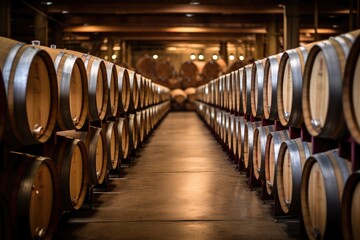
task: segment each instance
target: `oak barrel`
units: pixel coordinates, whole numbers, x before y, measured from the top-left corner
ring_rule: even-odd
[[[14,239],[51,239],[57,226],[60,208],[59,181],[55,164],[50,158],[38,157],[21,153],[12,152],[8,155],[11,162],[7,167],[6,174],[6,182],[3,182],[5,190],[5,194],[8,203],[11,216],[12,224],[14,231]]]
[[[192,87],[188,88],[187,88],[183,91],[185,92],[187,96],[187,100],[191,103],[194,103],[196,100],[196,94],[195,96],[196,89]]]
[[[244,150],[245,132],[245,127],[247,123],[243,116],[240,116],[238,120],[238,132],[237,132],[238,156],[239,162],[243,160],[244,160]]]
[[[253,159],[252,163],[254,171],[254,175],[256,179],[264,180],[265,178],[265,159],[267,138],[268,134],[275,131],[275,126],[273,125],[270,125],[266,126],[261,126],[256,128],[254,132],[253,143]]]
[[[360,232],[358,228],[360,225],[360,207],[359,203],[360,195],[360,170],[356,171],[356,172],[352,173],[346,182],[344,189],[342,198],[341,211],[341,221],[342,225],[343,237],[346,240],[360,240]]]
[[[57,81],[55,69],[51,58],[47,52],[36,47],[5,38],[0,37],[0,43],[2,47],[0,51],[0,63],[7,101],[7,117],[4,138],[5,141],[12,145],[27,145],[47,142],[55,128],[58,102],[58,94]]]
[[[107,116],[110,117],[116,117],[118,113],[119,100],[118,85],[119,81],[118,80],[118,72],[115,64],[111,63],[112,62],[105,61],[105,64],[107,76],[108,95],[109,93],[107,108]]]
[[[129,79],[130,98],[129,107],[129,111],[133,112],[137,110],[139,107],[139,95],[140,95],[137,76],[136,72],[129,70],[128,69]]]
[[[307,142],[301,140],[301,138],[296,138],[298,139],[288,140],[282,143],[279,150],[276,172],[277,195],[282,209],[284,213],[290,215],[297,216],[301,213],[300,202],[301,183],[302,173],[303,168],[307,158],[311,156],[312,148],[311,143]]]
[[[119,96],[118,98],[119,102],[118,106],[119,114],[123,114],[129,111],[130,99],[131,96],[130,91],[130,85],[129,74],[127,69],[119,66],[116,66],[118,74],[118,92]]]
[[[280,147],[282,143],[283,142],[290,139],[288,130],[281,130],[283,131],[278,131],[270,133],[267,135],[265,151],[265,176],[266,188],[267,192],[270,196],[275,194],[277,189],[276,178],[276,173],[278,158],[278,154]]]
[[[261,121],[257,121],[255,122],[248,122],[245,124],[244,133],[244,145],[243,143],[244,151],[243,149],[244,158],[243,156],[244,164],[245,168],[247,169],[251,167],[252,167],[253,155],[254,135],[255,129],[260,126],[261,126]]]
[[[202,72],[201,74],[203,79],[201,80],[204,82],[208,82],[213,79],[217,77],[221,74],[222,71],[220,66],[217,62],[213,61],[210,61],[206,62],[202,70]]]
[[[235,80],[234,78],[235,83],[234,86],[236,94],[235,98],[235,102],[236,108],[235,108],[237,113],[242,114],[243,112],[242,92],[243,86],[243,75],[244,68],[240,68],[242,69],[237,70],[235,74]]]
[[[139,142],[138,135],[138,127],[136,113],[134,114],[130,114],[128,115],[129,133],[129,142],[130,150],[136,150],[138,147]]]
[[[283,126],[287,126],[300,127],[303,122],[302,109],[302,91],[303,75],[303,71],[308,53],[306,48],[302,46],[298,48],[285,51],[282,56],[280,61],[279,68],[277,86],[277,102],[278,116],[280,121]]]
[[[136,74],[137,79],[137,83],[139,94],[139,101],[138,108],[136,109],[140,109],[144,108],[145,100],[145,79],[142,75],[138,74]]]
[[[107,72],[104,60],[91,55],[69,50],[66,50],[67,53],[72,54],[79,57],[83,60],[87,73],[88,84],[89,106],[89,120],[103,120],[106,115],[108,104],[109,93],[108,88]]]
[[[187,87],[195,87],[199,72],[198,67],[191,61],[187,61],[183,63],[182,63],[180,67],[179,73],[180,77],[182,80],[182,84],[186,86]]]
[[[357,37],[352,46],[349,53],[346,63],[344,75],[343,86],[342,101],[343,99],[343,106],[346,123],[352,136],[359,145],[360,143],[360,91],[359,93],[360,85],[360,63],[359,59],[360,53],[360,38]]]
[[[106,144],[107,154],[107,169],[110,170],[114,170],[118,169],[119,161],[121,155],[120,154],[121,149],[119,135],[118,127],[116,122],[111,121],[107,121],[104,125],[103,130],[105,133]]]
[[[123,159],[128,159],[130,139],[129,138],[129,126],[127,118],[118,118],[117,124],[118,132],[118,136],[120,141],[120,149],[121,151],[119,161],[121,161]],[[118,163],[120,164],[122,162]]]
[[[279,54],[270,56],[266,59],[264,68],[263,99],[263,105],[264,115],[265,119],[276,120],[278,119],[277,102],[277,84],[278,78],[279,64],[282,54],[282,53]]]
[[[251,98],[250,100],[251,94],[251,78],[252,68],[252,64],[249,64],[245,66],[243,72],[242,87],[242,91],[241,96],[242,94],[241,100],[242,98],[243,113],[246,114],[251,114]]]
[[[60,129],[62,130],[81,129],[85,123],[87,118],[89,105],[88,104],[89,99],[88,96],[88,83],[86,71],[84,63],[79,57],[69,54],[64,51],[37,45],[35,46],[47,51],[52,58],[57,75],[58,91],[58,103],[57,122]]]
[[[345,183],[350,174],[351,164],[348,160],[338,157],[338,150],[332,150],[330,151],[313,155],[307,159],[303,169],[303,172],[301,184],[301,206],[303,219],[307,235],[311,239],[342,239],[341,228],[341,200]]]
[[[306,63],[304,72],[303,95],[302,102],[305,125],[311,135],[327,138],[338,139],[348,135],[348,130],[346,126],[343,113],[342,94],[343,77],[344,73],[346,60],[352,44],[360,31],[359,31],[338,36],[318,43],[312,47]]]
[[[62,206],[62,210],[67,211],[71,211],[80,209],[84,201],[87,190],[88,180],[88,155],[86,147],[83,141],[79,139],[58,135],[57,138],[56,150],[54,156],[54,160],[56,163],[59,174],[60,188]]]
[[[179,89],[175,89],[171,91],[171,95],[173,100],[178,104],[182,104],[187,100],[187,96],[185,92],[183,91],[185,90]]]
[[[263,103],[264,73],[264,66],[265,60],[263,59],[261,60],[255,61],[253,65],[252,64],[251,83],[251,87],[250,85],[251,91],[250,96],[251,112],[252,116],[256,117],[257,118],[261,118],[263,115]]]

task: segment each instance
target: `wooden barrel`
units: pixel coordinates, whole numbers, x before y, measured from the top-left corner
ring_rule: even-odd
[[[156,61],[151,57],[152,56],[146,55],[145,56],[139,59],[136,64],[136,70],[142,75],[152,79],[156,79],[157,75],[156,74]]]
[[[264,115],[265,119],[276,120],[278,119],[277,102],[277,84],[278,78],[279,64],[282,54],[282,53],[279,54],[270,56],[266,59],[264,69],[264,73],[263,96],[263,105]]]
[[[238,151],[238,157],[239,161],[242,161],[244,158],[244,147],[245,135],[245,131],[246,121],[242,115],[238,120],[238,130],[236,136],[237,134],[237,139],[238,147],[237,145]]]
[[[238,70],[235,71],[233,71],[229,74],[231,74],[231,81],[232,89],[231,87],[232,95],[232,100],[231,100],[233,104],[233,111],[237,114],[239,109],[237,99],[238,89],[237,87],[239,79],[239,74]]]
[[[266,147],[267,137],[270,133],[275,131],[275,126],[273,125],[268,125],[270,126],[265,126],[257,127],[254,132],[253,147],[253,160],[252,162],[254,171],[254,175],[256,179],[265,180],[265,161]]]
[[[225,84],[225,80],[224,76],[220,76],[219,79],[219,107],[223,109],[226,108],[227,104],[227,98],[226,100],[227,92],[225,91],[226,87]]]
[[[224,75],[225,77],[227,97],[227,102],[228,102],[227,106],[227,110],[231,112],[232,111],[234,110],[233,104],[234,106],[233,97],[233,85],[232,76],[229,72],[228,74]]]
[[[301,206],[303,219],[307,235],[311,239],[341,239],[341,200],[345,183],[350,174],[351,162],[339,157],[337,149],[327,152],[316,154],[308,158],[304,166],[301,184]]]
[[[120,141],[118,133],[119,133],[117,123],[112,121],[107,121],[103,126],[103,130],[105,133],[106,144],[107,156],[107,169],[110,170],[114,170],[118,169],[119,160],[121,156],[120,149],[121,151]]]
[[[213,79],[214,79],[220,75],[222,70],[221,69],[220,65],[217,62],[213,61],[210,61],[206,62],[202,70],[202,81],[204,82],[208,82]]]
[[[261,121],[257,121],[255,122],[248,122],[245,124],[244,131],[244,145],[243,143],[244,151],[243,149],[244,158],[243,156],[244,164],[245,168],[247,169],[251,167],[252,167],[253,155],[254,135],[255,129],[260,126],[261,126]]]
[[[14,239],[51,239],[57,226],[60,208],[59,181],[55,164],[50,158],[40,157],[24,154],[12,152],[9,156],[10,163],[6,172],[7,175],[5,184],[5,196],[7,197],[14,233]]]
[[[231,115],[231,119],[232,129],[233,129],[231,133],[232,140],[232,152],[234,156],[236,163],[238,159],[238,141],[239,123],[239,117],[234,115]]]
[[[311,135],[327,138],[338,139],[348,135],[348,130],[346,126],[343,111],[342,96],[343,92],[342,87],[346,60],[352,44],[359,33],[360,35],[360,30],[350,34],[346,34],[329,39],[316,44],[311,49],[306,63],[304,72],[303,95],[302,101],[304,120],[306,127]]]
[[[184,92],[185,92],[187,96],[187,100],[192,103],[195,103],[196,99],[196,93],[195,95],[196,89],[191,87],[184,90]]]
[[[214,97],[214,103],[216,107],[220,107],[220,91],[219,78],[213,80]]]
[[[138,109],[142,109],[144,107],[145,101],[145,79],[142,75],[138,74],[136,74],[137,78],[137,84],[139,92],[139,100]]]
[[[118,118],[117,125],[118,132],[118,136],[120,143],[119,143],[121,148],[119,149],[121,150],[120,155],[119,161],[121,161],[123,159],[127,159],[128,157],[130,144],[129,133],[129,125],[127,119],[128,118]],[[118,163],[121,164],[121,162]]]
[[[251,91],[250,96],[251,112],[252,116],[256,117],[257,118],[261,118],[263,115],[263,92],[264,84],[263,86],[264,78],[264,67],[265,59],[255,61],[253,65],[252,64],[251,83]]]
[[[144,80],[145,85],[145,89],[144,104],[144,108],[146,108],[150,106],[151,90],[151,83],[152,81],[150,79],[146,78]]]
[[[87,73],[88,84],[89,104],[89,120],[103,120],[106,115],[108,104],[109,93],[108,88],[107,72],[104,60],[88,54],[84,54],[79,52],[74,51],[66,50],[67,53],[72,54],[79,57],[83,60]],[[59,51],[65,51],[64,49]]]
[[[299,48],[288,50],[284,52],[281,58],[279,66],[278,78],[277,87],[277,102],[278,116],[280,121],[283,126],[287,126],[300,127],[303,122],[302,109],[301,98],[302,100],[303,71],[308,53],[305,47],[299,47]]]
[[[144,133],[144,119],[143,119],[144,117],[142,113],[142,111],[138,111],[137,113],[136,111],[137,130],[138,138],[138,143],[140,146],[143,141],[145,136]]]
[[[118,101],[119,99],[118,108],[119,114],[123,114],[127,112],[129,108],[131,94],[130,93],[130,85],[129,74],[127,69],[119,66],[116,66],[117,70],[118,80],[118,95],[119,93]]]
[[[242,98],[243,80],[244,72],[243,74],[244,68],[242,68],[236,71],[238,73],[234,76],[238,76],[236,77],[235,78],[235,82],[234,86],[236,94],[236,112],[240,114],[243,114],[243,105]]]
[[[166,59],[162,60],[157,60],[156,62],[155,71],[158,81],[162,82],[166,82],[176,76],[176,72],[174,67],[170,60]]]
[[[251,114],[251,98],[250,100],[251,94],[251,81],[252,65],[254,64],[249,64],[245,66],[243,72],[242,87],[242,91],[241,96],[242,94],[242,99],[243,113],[246,114]]]
[[[108,117],[116,117],[118,113],[119,100],[119,96],[118,89],[119,89],[118,84],[119,83],[118,76],[118,72],[115,64],[111,63],[112,62],[105,61],[105,65],[107,74],[108,88],[109,95],[108,99],[107,114]]]
[[[130,114],[128,115],[129,133],[130,150],[135,150],[138,148],[139,142],[138,135],[139,137],[138,131],[138,127],[136,113],[134,114]]]
[[[229,150],[233,150],[231,149],[232,145],[232,137],[233,125],[231,123],[232,118],[231,117],[232,115],[228,112],[226,112],[225,115],[225,144],[227,145],[228,149]]]
[[[288,130],[281,130],[283,131],[278,131],[270,133],[267,135],[265,151],[265,175],[266,189],[268,194],[271,195],[275,195],[277,190],[276,177],[276,173],[278,158],[278,154],[280,147],[282,143],[283,142],[290,139]]]
[[[360,38],[357,37],[350,50],[346,63],[344,75],[342,99],[343,99],[343,109],[345,117],[346,123],[352,136],[359,145],[360,143],[360,103],[359,99],[360,93],[359,94],[360,84],[360,68],[358,62],[360,54]]]
[[[7,112],[7,105],[5,89],[4,82],[2,76],[1,67],[0,69],[0,142],[2,142],[3,135],[5,127],[6,116]]]
[[[88,113],[89,104],[88,103],[88,84],[86,71],[84,63],[79,57],[69,54],[64,51],[59,50],[42,46],[35,46],[47,51],[52,58],[57,75],[58,91],[58,104],[57,121],[58,125],[61,130],[81,129],[85,123]]]
[[[194,86],[194,83],[196,83],[198,77],[199,71],[197,66],[191,61],[187,61],[183,63],[182,63],[180,67],[179,74],[182,80],[182,82],[186,87]]]
[[[295,216],[299,216],[301,210],[300,201],[302,170],[307,159],[311,154],[311,143],[303,141],[299,138],[295,139],[286,141],[281,144],[279,151],[278,159],[276,171],[276,175],[277,193],[280,205],[284,213]]]
[[[352,240],[352,239],[356,240],[360,239],[360,233],[358,228],[360,221],[360,208],[359,204],[360,194],[360,171],[352,173],[346,182],[344,189],[342,198],[341,213],[341,218],[343,237],[346,240]]]
[[[129,104],[129,111],[133,112],[137,110],[139,107],[139,98],[140,92],[138,84],[137,74],[134,71],[128,70],[129,78],[130,99]]]
[[[181,89],[175,89],[171,91],[171,95],[173,100],[174,101],[178,104],[182,104],[187,100],[187,96],[185,92]]]
[[[0,67],[2,70],[2,74],[7,101],[7,117],[5,131],[3,137],[5,141],[12,145],[28,145],[42,143],[46,142],[51,136],[55,126],[56,120],[58,101],[58,94],[56,72],[51,58],[47,52],[38,48],[6,38],[0,37],[0,43],[2,47],[0,51]]]
[[[60,188],[61,197],[62,203],[62,211],[71,211],[80,209],[84,201],[87,190],[88,180],[88,156],[86,147],[83,141],[79,139],[71,138],[58,135],[57,138],[56,150],[54,156],[54,160],[56,163],[59,174]]]

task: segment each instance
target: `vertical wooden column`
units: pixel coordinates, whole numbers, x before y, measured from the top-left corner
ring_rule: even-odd
[[[256,37],[256,42],[255,47],[256,45],[255,52],[255,59],[259,59],[264,58],[265,53],[264,44],[265,46],[264,39],[264,35],[262,34],[257,34]]]
[[[132,60],[133,60],[132,57],[132,52],[131,43],[129,42],[127,42],[126,49],[125,48],[126,52],[126,63],[132,66],[135,66],[136,64],[137,63],[133,63]]]
[[[298,0],[288,0],[286,4],[284,10],[285,11],[284,18],[284,50],[286,50],[294,48],[299,47],[299,9]]]
[[[35,12],[35,23],[34,36],[36,40],[40,40],[41,44],[41,45],[48,46],[48,21],[47,17],[42,14],[37,12],[36,14]]]
[[[268,44],[266,54],[267,56],[274,55],[278,53],[278,46],[277,31],[276,16],[274,15],[272,15],[270,24],[268,25],[267,30],[267,36]]]
[[[0,36],[2,36],[10,38],[11,36],[10,14],[11,12],[10,4],[10,0],[2,0],[0,3]]]
[[[228,58],[227,43],[226,41],[221,41],[220,44],[220,49],[219,54],[223,60],[227,63],[228,63]]]
[[[122,63],[126,63],[127,61],[127,54],[126,47],[127,49],[127,44],[125,40],[122,40],[121,43],[120,58],[120,62]]]

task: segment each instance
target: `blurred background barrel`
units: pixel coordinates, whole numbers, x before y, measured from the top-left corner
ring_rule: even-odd
[[[190,87],[195,87],[198,80],[199,69],[198,68],[192,61],[187,61],[183,63],[182,63],[179,70],[179,75],[181,79],[182,86],[185,88]]]
[[[257,118],[261,118],[263,115],[263,99],[264,77],[264,66],[265,60],[263,59],[264,60],[259,60],[254,62],[252,66],[251,81],[251,91],[250,96],[251,112],[252,116],[256,117]]]
[[[110,117],[116,117],[118,112],[119,99],[118,88],[118,72],[115,64],[111,63],[112,62],[105,61],[105,65],[107,74],[107,78],[108,94],[109,94],[107,108],[107,116]]]
[[[15,145],[24,145],[42,143],[46,142],[50,137],[55,127],[58,101],[57,79],[55,69],[51,58],[47,52],[38,48],[6,38],[0,37],[0,43],[2,47],[0,51],[0,67],[2,71],[3,78],[7,101],[8,110],[4,140],[9,143]]]

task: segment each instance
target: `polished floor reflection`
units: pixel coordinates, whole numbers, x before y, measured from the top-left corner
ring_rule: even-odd
[[[125,169],[124,177],[111,179],[108,191],[96,193],[92,210],[83,210],[69,217],[59,228],[55,239],[208,239],[299,239],[299,223],[292,221],[284,221],[276,224],[271,214],[272,206],[261,202],[257,191],[250,191],[246,183],[246,177],[238,172],[230,163],[227,156],[205,126],[193,112],[176,112],[169,114],[138,154],[135,165]]]

